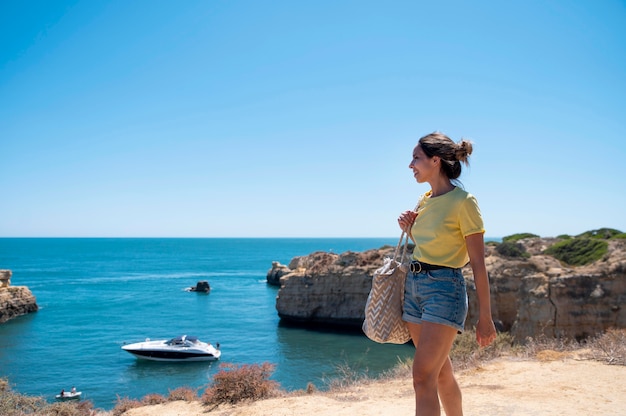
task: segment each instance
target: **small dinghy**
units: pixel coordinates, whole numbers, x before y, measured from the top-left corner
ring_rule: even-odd
[[[63,389],[60,393],[55,396],[56,399],[61,401],[70,400],[79,400],[82,394],[82,392],[78,392],[74,387],[70,392],[67,392]]]

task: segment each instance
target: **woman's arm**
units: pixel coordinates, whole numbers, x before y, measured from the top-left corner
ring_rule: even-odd
[[[490,295],[490,287],[485,262],[484,240],[482,232],[466,236],[466,244],[474,277],[479,307],[479,318],[476,328],[476,337],[477,341],[480,346],[486,346],[495,340],[496,332],[491,314]]]

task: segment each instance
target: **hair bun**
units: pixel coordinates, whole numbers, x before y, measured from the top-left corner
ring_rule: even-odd
[[[457,160],[466,164],[468,163],[467,159],[471,154],[473,150],[473,146],[472,142],[468,140],[463,139],[456,144],[455,156]]]

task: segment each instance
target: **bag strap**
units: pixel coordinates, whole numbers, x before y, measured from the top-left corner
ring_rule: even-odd
[[[398,253],[403,240],[404,238],[404,243],[403,247],[402,256],[400,259],[400,262],[403,262],[406,257],[407,247],[408,247],[409,233],[408,233],[403,230],[395,250],[393,259],[397,261],[398,257]],[[422,201],[424,196],[422,196],[419,200],[417,204],[414,209],[415,212],[417,212]]]
[[[406,257],[409,235],[404,231],[403,230],[395,250],[393,259],[397,261],[398,257],[398,253],[402,244],[402,243],[404,239],[404,243],[402,253],[400,260],[400,262],[403,262]]]

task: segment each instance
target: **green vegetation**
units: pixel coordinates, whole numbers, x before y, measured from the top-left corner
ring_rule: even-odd
[[[502,240],[504,242],[509,242],[513,243],[521,239],[539,237],[538,235],[530,233],[516,233],[518,234],[514,234],[507,236],[503,237]]]
[[[608,239],[615,238],[617,235],[624,234],[620,231],[615,229],[605,228],[600,229],[588,231],[576,236],[578,238],[590,238],[607,240]]]
[[[564,263],[571,266],[580,266],[590,264],[603,258],[608,252],[608,245],[607,240],[614,239],[626,239],[626,234],[618,230],[609,228],[602,228],[595,230],[587,231],[574,237],[566,234],[559,235],[557,238],[559,241],[547,249],[544,253],[552,256]],[[511,258],[526,258],[530,257],[522,244],[518,243],[519,240],[527,238],[538,237],[537,235],[530,233],[520,233],[507,236],[502,238],[503,242],[495,246],[495,249],[500,255]]]
[[[597,230],[587,231],[574,237],[568,237],[554,244],[544,252],[567,264],[574,266],[581,266],[592,263],[601,259],[607,254],[609,245],[606,240],[621,238],[626,238],[624,232],[610,228],[601,228]]]
[[[524,246],[520,244],[513,241],[504,241],[497,245],[495,249],[501,255],[506,257],[515,258],[529,258],[530,254],[525,250]]]
[[[608,253],[608,243],[604,240],[585,237],[581,238],[577,237],[576,238],[557,242],[545,250],[545,254],[550,255],[563,262],[569,265],[578,266],[589,264],[602,258]]]

